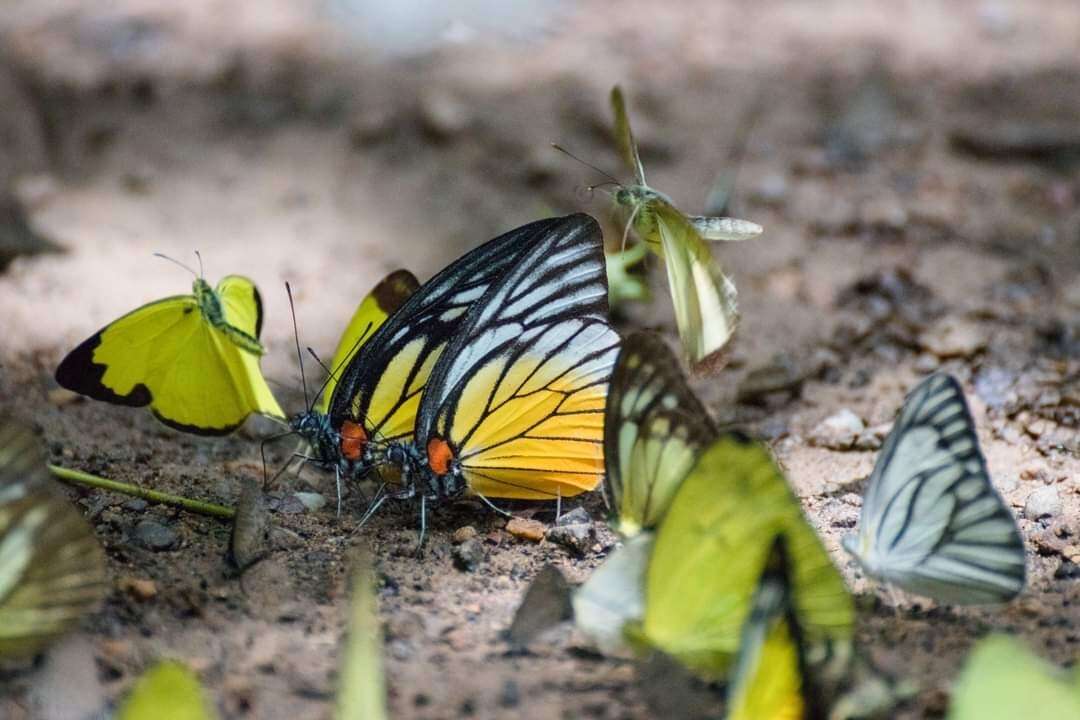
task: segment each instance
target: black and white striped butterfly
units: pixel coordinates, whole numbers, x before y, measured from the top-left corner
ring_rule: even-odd
[[[96,607],[106,592],[104,554],[89,524],[54,485],[55,481],[49,477],[36,440],[27,429],[0,419],[0,657],[32,655]]]
[[[868,482],[857,535],[845,537],[843,544],[868,574],[905,590],[951,604],[982,604],[1007,602],[1019,594],[1025,585],[1025,548],[1013,516],[993,487],[978,442],[973,422],[959,383],[951,376],[940,374],[925,379],[910,393],[882,449]]]

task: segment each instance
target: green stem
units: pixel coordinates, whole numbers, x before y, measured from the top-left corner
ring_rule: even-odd
[[[48,465],[53,475],[64,482],[98,488],[137,497],[149,501],[179,507],[189,511],[231,521],[235,515],[235,509],[167,493],[156,491],[117,481],[102,478],[91,474],[54,465]]]

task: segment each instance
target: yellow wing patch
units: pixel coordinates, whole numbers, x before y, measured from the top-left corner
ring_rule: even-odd
[[[326,413],[339,377],[359,350],[374,333],[419,287],[419,282],[412,273],[406,270],[397,270],[384,277],[362,301],[353,315],[339,341],[329,367],[332,372],[315,407],[319,412]]]
[[[284,415],[261,373],[258,356],[246,348],[261,330],[261,304],[253,283],[236,275],[225,278],[214,293],[220,306],[221,318],[211,318],[193,295],[170,297],[141,307],[103,328],[66,356],[57,369],[56,380],[62,386],[98,400],[135,407],[147,406],[163,422],[179,430],[204,435],[220,435],[233,431],[253,412],[283,419]]]

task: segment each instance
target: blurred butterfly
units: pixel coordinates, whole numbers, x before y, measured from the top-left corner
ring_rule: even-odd
[[[769,556],[769,539],[783,532],[789,552],[793,605],[809,645],[845,655],[853,634],[854,612],[852,598],[812,526],[806,521],[798,501],[765,447],[733,433],[717,439],[702,455],[681,486],[659,526],[646,577],[644,615],[639,632],[649,642],[705,676],[725,672],[738,646],[740,630],[749,614],[754,587]]]
[[[611,103],[615,117],[614,136],[619,153],[635,175],[635,184],[619,187],[614,193],[614,203],[625,213],[627,230],[633,229],[638,238],[665,260],[679,334],[685,351],[695,364],[703,362],[723,349],[733,334],[738,320],[735,286],[715,261],[705,240],[745,240],[761,234],[762,228],[755,223],[724,217],[687,216],[675,207],[669,197],[648,186],[630,124],[622,91],[617,85],[611,92]]]
[[[948,720],[1013,720],[1017,718],[1080,718],[1080,669],[1075,667],[1068,672],[1036,656],[1017,639],[1002,635],[991,635],[981,640],[970,653],[963,670],[952,691]]]
[[[323,414],[327,413],[338,381],[338,374],[346,368],[363,345],[371,338],[375,331],[411,297],[419,287],[419,282],[411,272],[401,269],[391,273],[381,280],[360,303],[340,339],[329,366],[331,370],[314,407]]]
[[[939,374],[926,378],[910,393],[878,457],[866,490],[857,535],[844,537],[843,544],[869,575],[904,589],[945,603],[960,604],[1002,603],[1021,593],[1025,582],[1025,558],[1023,542],[1013,516],[993,488],[960,384],[951,376]]]
[[[142,306],[104,327],[69,353],[56,369],[56,381],[63,387],[98,400],[133,407],[148,406],[157,418],[174,429],[201,435],[225,435],[240,426],[252,412],[284,420],[285,416],[261,374],[259,359],[265,350],[259,340],[262,324],[262,301],[254,284],[246,278],[230,274],[212,289],[204,279],[196,277],[191,295],[172,296]]]
[[[117,720],[216,720],[218,716],[208,699],[205,691],[196,674],[186,666],[176,661],[161,661],[145,672],[137,681],[117,712]]]
[[[604,497],[613,516],[611,525],[626,538],[645,530],[653,530],[659,524],[683,480],[693,467],[702,451],[716,438],[717,432],[709,414],[688,385],[678,360],[660,337],[653,333],[639,332],[629,336],[624,340],[615,364],[605,410],[605,460]]]
[[[704,678],[722,677],[729,669],[738,647],[740,629],[748,617],[755,586],[769,554],[768,539],[782,532],[787,538],[791,570],[793,603],[808,644],[815,653],[849,657],[854,619],[853,602],[840,576],[766,448],[737,434],[724,434],[705,449],[680,486],[654,532],[640,532],[615,551],[574,596],[574,605],[579,627],[610,648],[615,627],[631,646],[654,648],[670,655]]]
[[[376,330],[358,334],[366,337],[339,374],[336,370],[326,412],[315,409],[296,415],[291,421],[292,430],[306,439],[312,447],[310,460],[337,473],[338,478],[361,478],[377,467],[383,467],[388,447],[405,445],[412,439],[420,401],[436,363],[464,323],[467,311],[524,256],[557,229],[582,223],[582,215],[536,221],[499,236],[456,260],[411,294]],[[344,337],[338,349],[351,344]]]
[[[619,340],[607,321],[607,293],[601,231],[594,219],[580,214],[566,217],[549,226],[468,311],[458,331],[434,367],[420,401],[413,440],[387,452],[405,471],[405,486],[381,494],[372,510],[387,497],[419,497],[422,522],[427,500],[442,501],[468,492],[481,498],[552,499],[571,496],[594,489],[603,477],[603,412],[609,379]]]
[[[386,681],[382,655],[383,651],[382,630],[378,614],[374,572],[365,554],[354,568],[348,622],[348,631],[341,654],[341,667],[338,677],[337,705],[336,718],[347,719],[384,720],[388,719]]]
[[[726,720],[822,720],[826,717],[823,706],[812,681],[800,624],[793,602],[789,562],[785,538],[781,534],[774,539],[751,602],[750,613],[742,628],[739,647],[728,686]]]
[[[0,422],[0,657],[33,654],[93,610],[105,594],[105,569],[103,552],[91,528],[82,516],[59,491],[48,474],[36,441],[29,431],[10,422]]]

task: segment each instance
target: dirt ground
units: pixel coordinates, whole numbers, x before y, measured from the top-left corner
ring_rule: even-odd
[[[1040,653],[1063,664],[1080,656],[1080,192],[1076,161],[1080,158],[1080,7],[1073,2],[862,3],[858,2],[565,2],[519,31],[379,57],[315,2],[202,0],[181,4],[128,0],[107,4],[21,0],[0,7],[0,187],[8,185],[30,230],[64,250],[15,260],[0,277],[0,392],[5,410],[35,424],[55,463],[231,506],[245,477],[261,478],[259,440],[276,427],[255,420],[230,439],[204,440],[175,433],[142,413],[58,394],[51,373],[64,352],[109,320],[149,299],[186,291],[191,277],[151,252],[189,261],[200,250],[209,280],[240,272],[258,281],[266,307],[264,370],[287,410],[303,409],[284,282],[295,287],[301,340],[328,355],[356,302],[386,271],[407,266],[423,280],[467,248],[531,218],[583,209],[609,221],[606,197],[580,192],[598,177],[548,147],[555,140],[596,165],[622,173],[608,139],[607,92],[615,81],[625,85],[650,182],[694,212],[729,159],[740,122],[759,107],[739,168],[734,212],[767,228],[762,239],[716,250],[739,287],[743,320],[728,369],[693,381],[718,418],[769,440],[835,560],[863,599],[859,636],[880,666],[914,679],[921,691],[895,718],[939,717],[966,649],[991,628],[1016,633]],[[330,504],[312,513],[294,499],[295,490],[334,495],[332,477],[309,470],[283,479],[271,498],[280,549],[238,581],[224,566],[230,528],[218,521],[98,492],[73,492],[107,548],[112,587],[103,609],[39,664],[0,670],[0,717],[98,717],[156,657],[180,657],[198,670],[226,718],[326,718],[331,713],[349,559],[357,546],[370,546],[380,577],[388,681],[394,718],[648,718],[630,663],[602,658],[570,629],[553,631],[527,653],[511,653],[502,636],[531,577],[547,561],[582,581],[612,547],[598,494],[582,501],[597,522],[597,543],[583,559],[554,544],[519,540],[483,505],[465,500],[432,514],[426,556],[415,560],[416,519],[411,508],[389,508],[358,529],[361,498],[351,492],[341,519]],[[935,367],[957,374],[966,388],[996,485],[1018,516],[1029,550],[1029,589],[1007,608],[956,610],[906,598],[894,613],[839,547],[856,522],[862,482],[907,387]],[[657,303],[628,310],[621,327],[654,327],[675,338],[660,268],[651,269]],[[451,534],[468,524],[484,538],[484,561],[471,573],[454,567]],[[135,526],[150,518],[176,535],[168,550],[146,549]],[[1060,502],[1041,517],[1028,496],[1052,485]],[[551,523],[554,508],[522,503],[512,510]],[[823,422],[848,408],[866,429]]]

